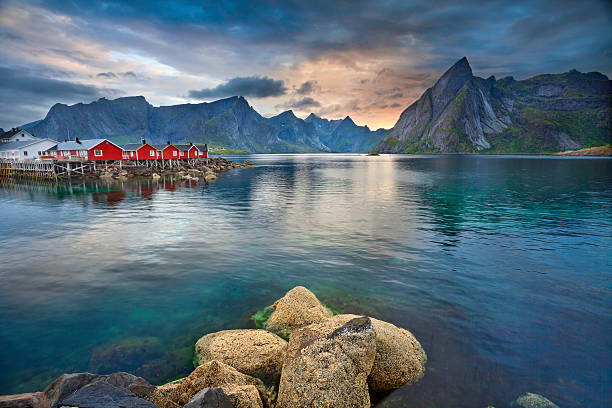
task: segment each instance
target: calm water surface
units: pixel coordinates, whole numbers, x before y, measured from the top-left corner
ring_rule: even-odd
[[[248,157],[259,167],[228,172],[209,185],[168,180],[135,182],[114,185],[73,183],[59,185],[3,184],[0,189],[0,395],[41,389],[62,372],[89,370],[95,372],[131,371],[157,383],[184,375],[192,369],[193,344],[202,334],[227,328],[252,327],[249,316],[296,285],[306,285],[326,303],[340,312],[365,313],[410,329],[422,343],[429,357],[425,379],[380,398],[379,407],[502,407],[525,391],[541,393],[563,407],[602,407],[611,405],[612,339],[612,160],[538,157],[302,155],[259,155]]]

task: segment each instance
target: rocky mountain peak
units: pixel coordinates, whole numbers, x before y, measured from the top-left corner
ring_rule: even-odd
[[[344,119],[343,118],[342,124],[347,125],[352,125],[356,126],[356,125],[350,116],[347,115]]]

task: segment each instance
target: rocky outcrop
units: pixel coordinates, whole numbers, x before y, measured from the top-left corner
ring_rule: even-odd
[[[363,317],[352,320],[330,332],[331,327],[325,322],[311,325],[295,331],[291,336],[280,384],[277,404],[277,408],[302,407],[370,407],[370,402],[367,383],[367,378],[371,371],[376,351],[374,329],[370,318]]]
[[[511,405],[512,407],[523,408],[559,408],[559,406],[554,403],[543,396],[538,394],[530,393],[525,393],[517,398]]]
[[[49,407],[54,408],[64,405],[68,405],[65,401],[86,387],[96,384],[96,388],[86,388],[87,394],[81,393],[79,398],[87,398],[91,397],[91,401],[101,398],[106,391],[110,392],[109,407],[112,406],[113,400],[122,401],[124,397],[136,398],[145,397],[152,393],[155,387],[142,378],[128,373],[121,372],[108,375],[102,375],[87,373],[83,373],[63,374],[43,390],[44,397],[49,401]],[[144,404],[134,399],[133,401]],[[120,391],[114,390],[114,388],[120,389]],[[112,389],[105,386],[114,387]],[[140,405],[144,407],[148,405]]]
[[[253,385],[245,385],[241,386],[235,385],[224,385],[222,388],[231,402],[233,408],[263,408],[264,406],[259,390]]]
[[[411,384],[421,379],[424,375],[427,356],[419,342],[409,331],[378,319],[370,318],[376,334],[376,354],[373,366],[368,379],[368,384],[371,391],[385,391]],[[350,314],[336,315],[324,324],[328,327],[337,327],[360,316]]]
[[[86,408],[120,408],[124,407],[145,408],[155,408],[155,406],[150,402],[138,397],[125,388],[114,386],[106,382],[94,382],[83,387],[62,401],[63,406]]]
[[[564,74],[541,75],[518,82],[510,77],[497,80],[492,76],[486,79],[474,76],[465,56],[447,70],[433,86],[425,91],[419,99],[403,111],[399,119],[387,136],[375,149],[380,152],[396,153],[427,152],[550,152],[585,146],[595,146],[609,143],[612,138],[612,82],[604,75],[597,73],[584,74],[574,70]]]
[[[259,378],[269,383],[276,383],[280,377],[284,356],[287,346],[287,342],[278,336],[265,330],[226,330],[202,336],[197,342],[195,348],[196,359],[202,364],[214,360],[218,360],[234,368],[242,373]]]
[[[332,312],[320,303],[314,294],[303,286],[297,286],[289,291],[280,299],[275,302],[271,307],[272,313],[265,324],[265,328],[275,333],[284,338],[288,338],[293,330],[315,323],[321,322],[332,316]]]
[[[40,392],[35,393],[28,393],[9,395],[0,396],[0,408],[49,408],[50,406],[49,402],[44,393]]]
[[[192,397],[190,401],[183,408],[233,408],[229,398],[228,397],[221,388],[204,388]]]
[[[188,377],[170,384],[158,387],[149,399],[159,408],[168,408],[181,407],[188,403],[198,392],[205,388],[222,388],[234,406],[242,392],[235,392],[236,387],[245,386],[253,386],[257,389],[260,399],[267,401],[270,399],[267,389],[261,380],[239,372],[232,367],[217,360],[213,360],[198,366]]]

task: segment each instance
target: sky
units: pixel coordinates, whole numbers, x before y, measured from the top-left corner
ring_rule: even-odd
[[[142,94],[154,106],[206,102],[241,94],[261,114],[269,117],[291,108],[297,116],[305,117],[311,112],[334,120],[350,115],[356,123],[374,129],[393,126],[402,111],[430,87],[445,70],[462,57],[467,56],[475,75],[524,78],[542,73],[559,73],[574,69],[612,74],[612,1],[520,1],[389,1],[318,1],[165,1],[153,0],[111,1],[28,1],[0,0],[0,127],[6,129],[43,118],[54,103],[88,103],[103,97],[111,99]]]

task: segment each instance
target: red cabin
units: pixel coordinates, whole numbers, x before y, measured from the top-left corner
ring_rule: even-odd
[[[53,158],[60,160],[95,161],[107,161],[122,160],[123,156],[123,149],[119,146],[106,139],[94,139],[80,140],[76,137],[75,141],[68,141],[59,143],[51,150]]]
[[[180,151],[180,158],[183,159],[193,159],[202,157],[204,157],[200,155],[201,152],[199,148],[191,143],[188,145],[176,145],[176,146]]]
[[[159,151],[160,151],[160,157],[163,159],[179,159],[180,157],[180,151],[177,147],[172,144],[169,143],[165,145],[157,145],[153,146]]]
[[[124,160],[154,160],[160,158],[160,153],[154,146],[147,143],[144,140],[142,144],[129,144],[122,146],[124,153]]]

